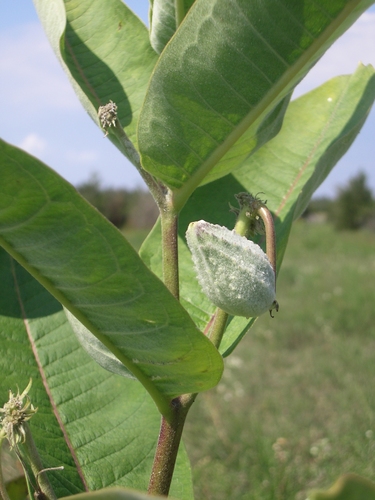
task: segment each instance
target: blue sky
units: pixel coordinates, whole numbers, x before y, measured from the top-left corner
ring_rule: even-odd
[[[136,171],[108,140],[103,139],[103,134],[91,120],[81,106],[48,43],[31,0],[17,0],[17,2],[5,1],[0,3],[0,89],[2,116],[0,123],[0,137],[30,152],[53,168],[74,185],[86,181],[93,173],[97,173],[105,186],[121,186],[132,188],[143,186],[143,182]],[[336,42],[296,89],[296,96],[308,91],[335,76],[354,72],[358,62],[375,65],[375,6],[373,6]],[[375,107],[370,114],[364,127],[346,156],[340,161],[318,191],[318,195],[334,196],[338,186],[342,186],[361,170],[366,172],[371,187],[375,194]],[[128,0],[127,4],[147,24],[148,0]]]

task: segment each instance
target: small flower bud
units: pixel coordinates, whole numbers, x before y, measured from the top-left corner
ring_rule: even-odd
[[[8,440],[11,448],[15,447],[18,443],[25,443],[26,436],[25,423],[30,420],[37,410],[31,403],[28,394],[31,387],[31,380],[24,391],[20,395],[19,390],[16,395],[9,391],[9,401],[4,404],[0,411],[4,416],[0,418],[1,427],[0,432],[0,440],[6,437]],[[26,401],[24,404],[23,401],[26,397]]]
[[[192,254],[199,282],[204,292],[215,305],[231,315],[237,316],[256,317],[267,311],[278,307],[275,297],[275,275],[267,256],[257,244],[224,227],[206,222],[202,220],[190,224],[186,233],[187,242]]]
[[[98,111],[98,115],[102,128],[106,131],[105,138],[108,134],[108,128],[112,126],[116,127],[117,113],[117,106],[114,102],[110,100],[108,104],[99,107]]]

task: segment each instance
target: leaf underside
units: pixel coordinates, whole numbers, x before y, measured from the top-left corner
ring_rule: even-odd
[[[328,47],[372,4],[372,0],[306,1],[292,4],[286,0],[271,0],[259,3],[242,0],[185,1],[177,3],[188,13],[177,31],[173,25],[174,2],[152,2],[151,28],[159,32],[161,47],[169,40],[159,58],[151,46],[147,29],[120,0],[101,1],[80,0],[78,8],[73,0],[52,0],[48,3],[35,0],[37,10],[54,50],[68,72],[75,89],[88,112],[96,120],[97,107],[111,99],[118,104],[121,124],[133,142],[137,144],[135,132],[138,125],[138,143],[144,168],[174,189],[175,208],[180,209],[199,184],[210,182],[228,174],[276,134],[280,129],[291,91]],[[159,9],[161,4],[169,21],[165,24]],[[115,135],[110,133],[109,138],[122,150]]]
[[[94,490],[110,486],[120,485],[146,491],[159,429],[160,416],[152,400],[139,382],[114,375],[103,369],[83,351],[70,327],[60,304],[28,273],[0,248],[0,280],[6,293],[0,294],[0,349],[5,355],[1,356],[0,406],[6,402],[9,390],[24,390],[31,376],[33,383],[30,393],[31,401],[38,410],[30,422],[31,430],[43,463],[45,467],[65,466],[63,471],[50,472],[49,476],[58,498],[78,493],[86,488]],[[190,467],[183,446],[178,460],[172,495],[188,500],[192,498]]]
[[[222,359],[209,340],[202,335],[186,312],[160,281],[145,265],[121,233],[80,196],[73,187],[35,158],[1,141],[0,146],[0,244],[34,276],[140,380],[152,396],[162,413],[168,416],[170,399],[181,394],[204,390],[217,384],[222,372]]]
[[[148,30],[139,18],[120,0],[82,0],[78,2],[71,0],[33,0],[40,20],[57,57],[68,75],[73,87],[85,109],[94,121],[99,125],[97,114],[99,106],[106,104],[111,100],[117,104],[119,120],[130,139],[136,143],[136,128],[141,107],[151,73],[158,57],[150,45]],[[115,136],[110,133],[109,138],[118,148],[122,149]]]

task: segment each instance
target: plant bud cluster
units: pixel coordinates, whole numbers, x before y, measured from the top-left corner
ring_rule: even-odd
[[[275,275],[267,256],[257,244],[224,227],[206,222],[202,220],[190,224],[186,233],[187,242],[191,251],[197,274],[198,280],[204,292],[215,305],[231,315],[237,316],[256,317],[276,307],[275,292]]]

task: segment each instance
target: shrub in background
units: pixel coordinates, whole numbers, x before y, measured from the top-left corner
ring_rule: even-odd
[[[336,229],[341,230],[357,230],[365,226],[369,221],[374,212],[375,205],[371,189],[368,187],[365,173],[361,172],[349,181],[347,186],[340,188],[338,194],[331,207],[330,213],[330,217]]]

